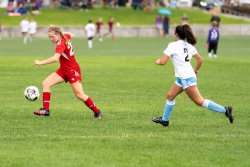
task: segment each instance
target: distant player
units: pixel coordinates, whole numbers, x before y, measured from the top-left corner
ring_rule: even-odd
[[[32,42],[34,37],[37,32],[37,24],[35,20],[33,18],[29,24],[29,36],[30,42]]]
[[[181,17],[181,21],[182,25],[189,24],[189,19],[187,15],[188,14],[183,14],[182,19]]]
[[[88,47],[90,50],[93,46],[93,39],[95,35],[96,29],[95,25],[92,23],[92,20],[89,20],[88,24],[86,25],[84,29],[85,29],[86,35],[88,39]]]
[[[213,13],[211,19],[210,20],[211,26],[213,22],[216,21],[217,23],[217,27],[221,26],[220,25],[220,21],[221,21],[219,16],[215,13]]]
[[[21,33],[23,37],[23,41],[25,45],[27,43],[28,35],[29,26],[29,22],[27,17],[24,17],[22,21],[20,23]]]
[[[220,33],[219,35],[218,23],[215,21],[212,22],[212,27],[209,31],[208,34],[207,43],[208,53],[208,57],[211,58],[212,56],[216,58],[217,58],[217,50],[219,41]],[[212,53],[213,50],[213,55]]]
[[[45,60],[39,61],[41,60],[35,60],[35,65],[44,65],[54,63],[58,61],[60,62],[60,67],[54,72],[47,77],[43,82],[43,107],[33,113],[36,115],[45,116],[50,116],[50,96],[51,98],[50,88],[53,86],[63,82],[68,82],[70,83],[76,97],[80,100],[84,102],[86,106],[88,106],[94,113],[94,118],[100,119],[102,116],[100,109],[98,109],[91,98],[83,92],[82,85],[82,80],[81,71],[79,65],[75,60],[74,51],[73,47],[70,41],[71,38],[73,38],[73,34],[68,32],[63,33],[60,27],[54,26],[50,26],[48,29],[48,34],[50,41],[56,45],[55,52],[53,56]]]
[[[192,46],[196,44],[196,40],[191,29],[188,25],[178,25],[175,30],[175,35],[174,37],[175,41],[170,43],[163,53],[163,57],[156,60],[156,64],[160,65],[164,65],[171,59],[173,63],[175,72],[176,80],[170,89],[167,94],[167,98],[164,110],[163,117],[154,117],[152,120],[153,122],[161,124],[164,126],[168,126],[170,117],[173,109],[175,105],[175,99],[178,95],[184,91],[188,96],[196,105],[201,106],[210,110],[225,114],[229,119],[230,123],[233,123],[234,119],[232,112],[232,107],[228,106],[224,107],[210,100],[203,98],[198,89],[196,75],[201,66],[203,61],[201,57],[194,46]],[[193,69],[190,61],[193,56],[197,62],[195,68]]]
[[[158,32],[159,36],[163,36],[163,23],[162,16],[159,14],[155,19],[155,26]]]
[[[106,36],[111,35],[112,40],[114,41],[115,39],[115,35],[113,30],[114,26],[114,19],[111,15],[108,22],[108,32],[103,35]]]
[[[101,28],[103,24],[103,19],[101,16],[96,23],[96,36],[98,36],[100,42],[104,41],[103,40],[101,29]]]

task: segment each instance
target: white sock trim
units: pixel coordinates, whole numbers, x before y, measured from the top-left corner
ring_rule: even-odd
[[[169,101],[171,100],[166,100],[166,104],[171,105],[175,105],[175,100]]]
[[[93,46],[92,40],[89,40],[88,43],[88,47],[90,48],[94,47]]]
[[[209,100],[205,99],[202,105],[202,107],[207,108],[208,108]]]

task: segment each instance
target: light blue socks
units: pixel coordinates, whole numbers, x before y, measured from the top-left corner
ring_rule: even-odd
[[[205,99],[202,105],[202,107],[206,108],[210,110],[216,111],[217,112],[221,112],[225,113],[226,111],[226,109],[222,106],[210,100],[206,99]]]
[[[173,108],[175,104],[175,100],[171,101],[167,100],[165,105],[164,112],[162,119],[164,121],[169,121],[169,119],[171,115]]]
[[[226,111],[226,109],[222,106],[210,100],[206,99],[205,99],[202,105],[202,107],[206,108],[210,110],[218,112],[222,112],[225,113]],[[169,119],[170,117],[175,104],[175,100],[171,101],[167,100],[165,105],[164,112],[163,117],[162,115],[162,120],[165,121],[169,121]]]

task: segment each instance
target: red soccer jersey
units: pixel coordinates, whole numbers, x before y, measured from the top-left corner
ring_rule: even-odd
[[[96,28],[98,32],[100,30],[103,23],[98,21],[97,23],[96,21]]]
[[[69,41],[67,46],[65,39],[61,38],[56,44],[56,48],[55,53],[59,53],[61,55],[59,59],[60,63],[60,69],[65,72],[72,70],[78,70],[80,69],[78,64],[75,59],[74,55],[74,51],[72,46],[70,42]],[[64,34],[66,38],[70,39],[72,37],[68,34]]]
[[[113,21],[109,21],[108,24],[110,33],[111,31],[112,33],[113,27],[114,22]]]

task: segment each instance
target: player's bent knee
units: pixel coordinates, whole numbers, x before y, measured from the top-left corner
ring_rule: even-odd
[[[79,93],[75,93],[76,99],[77,97],[80,101],[82,99],[82,95]]]
[[[81,93],[75,93],[75,95],[77,98],[78,99],[84,101],[86,101],[85,95]]]
[[[43,88],[50,88],[50,84],[44,80],[42,83]]]
[[[82,100],[84,99],[80,96],[76,96],[78,100]]]
[[[174,100],[173,94],[172,94],[168,92],[166,97],[167,99],[172,101],[173,100]]]

